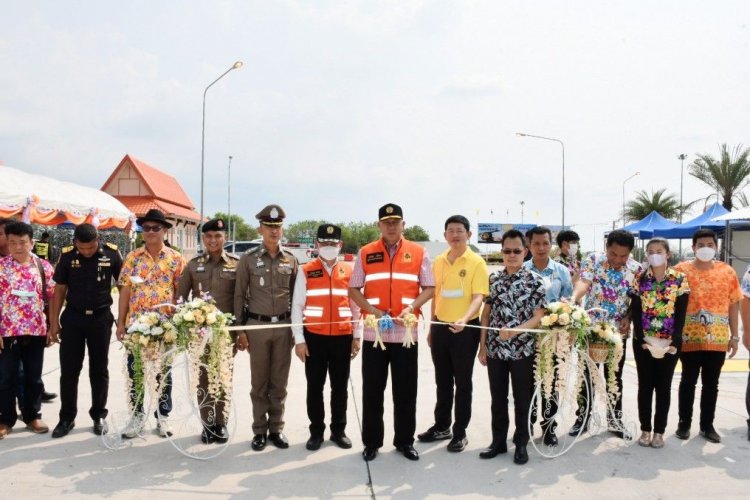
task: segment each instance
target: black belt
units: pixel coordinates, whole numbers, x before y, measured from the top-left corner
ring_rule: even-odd
[[[110,306],[106,306],[95,309],[76,308],[76,307],[68,306],[65,308],[83,315],[90,316],[95,316],[103,313],[110,310]]]
[[[247,314],[247,318],[265,322],[278,323],[276,322],[282,321],[290,317],[290,312],[286,312],[281,314],[277,316],[269,316],[257,314],[249,312]]]

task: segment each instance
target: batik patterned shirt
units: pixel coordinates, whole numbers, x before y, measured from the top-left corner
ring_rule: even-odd
[[[42,292],[42,282],[35,256],[26,264],[21,264],[11,255],[0,258],[0,336],[4,337],[19,336],[45,336],[47,333],[43,293],[45,293],[48,300],[54,295],[53,267],[46,260],[40,259],[45,275],[47,290]]]
[[[490,307],[489,326],[493,328],[514,328],[531,319],[537,310],[547,306],[545,286],[542,277],[523,267],[514,273],[509,275],[504,269],[491,274],[489,279],[490,283],[490,292],[485,302]],[[499,338],[499,331],[488,329],[486,345],[488,358],[507,360],[519,360],[534,354],[535,335],[531,333],[522,333],[504,341]]]
[[[628,310],[630,303],[629,293],[641,271],[641,265],[630,257],[620,269],[615,269],[609,265],[607,258],[605,254],[598,253],[589,255],[584,261],[581,271],[581,278],[591,284],[587,294],[585,305],[586,309],[597,308],[605,309],[606,314],[600,315],[604,317],[594,316],[598,320],[604,320],[618,323],[628,316]]]

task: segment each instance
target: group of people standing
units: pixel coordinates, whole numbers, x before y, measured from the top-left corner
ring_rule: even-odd
[[[632,323],[634,353],[638,374],[639,445],[663,447],[676,359],[682,360],[677,438],[689,439],[697,378],[702,377],[699,431],[710,442],[722,440],[713,425],[721,365],[737,352],[741,287],[731,267],[714,260],[718,238],[709,230],[699,230],[692,239],[696,259],[672,267],[668,241],[656,238],[647,244],[647,264],[633,260],[634,236],[618,230],[608,234],[605,252],[580,259],[577,233],[565,230],[556,236],[560,254],[551,258],[552,232],[539,226],[524,234],[512,229],[502,236],[503,267],[490,275],[485,261],[468,247],[471,235],[469,219],[459,215],[448,217],[443,228],[449,248],[432,261],[423,247],[402,237],[405,224],[401,207],[390,202],[378,210],[379,239],[362,247],[353,266],[340,261],[341,229],[331,223],[319,226],[316,236],[317,257],[302,266],[282,245],[284,210],[273,204],[256,213],[262,244],[239,257],[224,251],[227,225],[223,219],[210,220],[201,227],[204,252],[189,262],[163,242],[170,223],[158,209],[138,218],[145,244],[122,258],[114,245],[101,243],[95,227],[84,223],[75,229],[73,246],[63,249],[56,268],[31,259],[32,227],[20,222],[7,223],[2,241],[11,251],[0,262],[0,439],[9,433],[17,420],[12,385],[19,360],[27,367],[27,396],[31,402],[21,410],[24,421],[34,432],[47,432],[38,408],[44,347],[60,340],[61,411],[52,437],[65,437],[75,426],[78,377],[88,347],[94,433],[103,433],[108,391],[108,352],[113,324],[111,286],[114,281],[120,290],[115,334],[120,341],[136,316],[161,305],[210,293],[220,310],[236,316],[235,326],[253,326],[236,334],[235,350],[250,352],[253,450],[262,451],[268,443],[287,449],[284,415],[292,351],[304,365],[307,384],[308,450],[319,450],[326,438],[324,384],[330,377],[330,439],[341,448],[351,448],[346,416],[351,360],[362,352],[362,425],[363,459],[374,460],[384,444],[384,396],[390,368],[394,416],[393,446],[409,460],[420,459],[415,443],[418,360],[418,344],[407,343],[411,318],[422,317],[430,323],[427,341],[434,365],[436,396],[433,424],[416,438],[424,443],[448,439],[447,451],[462,452],[468,444],[466,431],[471,419],[474,359],[487,368],[491,395],[492,441],[479,455],[486,460],[506,452],[510,425],[508,395],[512,387],[514,402],[514,463],[527,463],[529,409],[534,385],[535,334],[548,303],[559,301],[584,302],[586,309],[598,309],[628,339]],[[203,443],[225,443],[229,438],[220,400],[201,408]],[[545,446],[557,446],[555,404],[548,401],[532,411],[532,422],[539,417]],[[171,381],[166,379],[157,406],[157,430],[162,437],[170,437]],[[145,422],[142,395],[130,394],[133,416],[121,433],[128,439],[142,434]],[[608,416],[611,431],[622,437],[622,383],[623,355],[615,375],[620,393]],[[650,355],[648,337],[669,340],[670,350],[661,359]],[[743,319],[750,325],[750,271],[744,281]],[[586,431],[589,417],[581,407],[570,435]],[[44,302],[49,299],[50,329],[45,326]],[[199,385],[206,393],[207,375],[201,372]],[[138,367],[128,362],[130,378]],[[750,348],[748,328],[742,341]],[[431,300],[429,312],[422,309]]]

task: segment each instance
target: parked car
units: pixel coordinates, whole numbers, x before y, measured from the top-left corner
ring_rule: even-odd
[[[262,239],[254,239],[256,240],[244,241],[233,241],[229,242],[224,245],[224,249],[228,252],[238,254],[242,254],[257,247],[262,243]]]

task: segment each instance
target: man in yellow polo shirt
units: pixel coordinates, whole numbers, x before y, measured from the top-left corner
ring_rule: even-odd
[[[432,324],[427,338],[435,368],[436,393],[437,399],[434,412],[434,424],[426,431],[417,437],[423,442],[451,439],[447,447],[448,451],[457,452],[463,451],[468,443],[466,432],[471,416],[473,366],[479,343],[480,330],[465,325],[479,326],[479,313],[483,300],[488,294],[489,283],[487,266],[484,260],[469,248],[468,243],[471,236],[469,220],[464,216],[454,215],[446,219],[444,236],[451,247],[436,258],[433,264],[433,273],[435,277],[435,294],[432,303],[432,319],[446,324]],[[455,420],[451,434],[451,417],[455,386]]]

